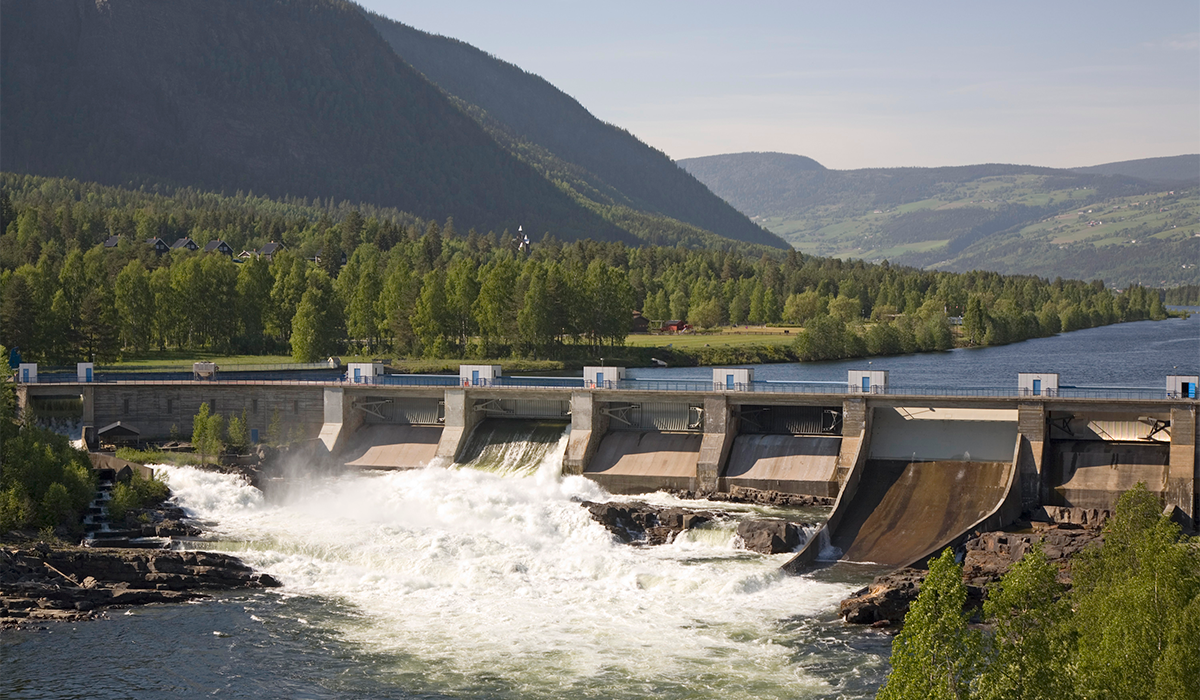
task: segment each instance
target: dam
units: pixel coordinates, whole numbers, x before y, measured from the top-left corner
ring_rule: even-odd
[[[1021,373],[1010,390],[916,389],[890,384],[887,371],[850,371],[844,383],[756,382],[751,368],[713,368],[711,381],[632,380],[619,367],[587,367],[581,377],[505,377],[497,365],[463,365],[458,375],[387,375],[381,363],[352,363],[342,377],[332,380],[237,379],[236,373],[198,371],[193,379],[138,379],[136,375],[105,378],[82,366],[75,376],[38,376],[36,365],[19,372],[18,401],[31,414],[78,411],[83,439],[91,446],[114,438],[156,440],[191,432],[191,420],[203,402],[222,416],[243,416],[255,440],[282,429],[293,440],[306,441],[345,469],[404,470],[480,460],[502,464],[500,445],[519,432],[552,442],[570,426],[560,471],[589,478],[612,493],[635,494],[666,490],[710,494],[749,489],[837,499],[828,521],[785,568],[797,571],[821,557],[899,566],[918,562],[976,530],[1001,528],[1041,505],[1111,509],[1122,492],[1141,481],[1191,530],[1198,521],[1196,376],[1170,376],[1158,391],[1095,391],[1059,385],[1058,375]]]

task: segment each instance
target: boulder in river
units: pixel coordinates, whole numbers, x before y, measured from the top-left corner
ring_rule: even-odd
[[[582,502],[595,520],[603,525],[623,542],[646,545],[668,544],[682,531],[696,527],[717,517],[716,513],[708,511],[697,511],[676,507],[657,507],[638,502],[612,503]]]
[[[740,522],[737,531],[746,549],[765,554],[777,554],[791,552],[805,542],[805,536],[800,526],[795,523],[776,519],[753,519]]]
[[[728,516],[714,511],[695,510],[671,506],[660,507],[638,502],[608,503],[583,502],[593,517],[623,542],[640,545],[656,545],[671,543],[679,533]],[[775,554],[793,551],[804,542],[804,524],[775,519],[748,519],[738,525],[738,533],[746,549],[765,554]]]

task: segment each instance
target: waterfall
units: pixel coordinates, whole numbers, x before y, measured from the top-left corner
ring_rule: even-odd
[[[818,531],[819,543],[818,560],[825,561],[836,561],[840,559],[843,554],[842,550],[832,544],[828,528],[823,526]]]
[[[556,464],[560,470],[570,428],[562,423],[516,420],[490,419],[483,422],[472,432],[457,466],[508,475],[523,476],[535,473],[544,467],[551,468]]]

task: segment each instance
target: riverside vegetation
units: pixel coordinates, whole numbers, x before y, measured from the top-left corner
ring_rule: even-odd
[[[17,421],[14,384],[0,382],[0,535],[15,530],[33,530],[73,537],[82,535],[82,516],[94,497],[97,480],[86,452],[71,445],[67,437],[29,421]],[[167,484],[157,477],[145,478],[135,471],[130,480],[115,485],[108,506],[108,517],[115,522],[123,521],[128,512],[160,503],[169,495]]]
[[[1158,500],[1140,484],[1121,497],[1099,547],[1086,549],[1072,561],[1072,589],[1065,592],[1056,567],[1050,563],[1038,543],[989,592],[983,607],[984,629],[969,625],[972,613],[963,611],[967,595],[962,569],[949,548],[932,562],[921,590],[906,616],[903,629],[893,642],[890,676],[878,696],[882,700],[946,698],[1000,700],[1100,698],[1115,700],[1193,700],[1200,697],[1200,602],[1200,547],[1195,538],[1181,536],[1179,526],[1163,514]]]
[[[85,358],[106,362],[159,350],[254,354],[289,352],[299,362],[346,352],[437,358],[592,358],[625,343],[633,308],[653,320],[686,319],[696,327],[786,323],[805,327],[789,345],[698,353],[691,361],[818,360],[952,348],[951,318],[962,317],[962,344],[993,345],[1111,323],[1167,316],[1159,291],[1134,286],[1118,294],[1102,284],[983,272],[949,273],[826,258],[745,246],[706,250],[581,241],[562,243],[550,235],[528,248],[509,232],[459,232],[452,219],[439,224],[394,210],[204,193],[186,189],[157,193],[7,173],[0,176],[0,343],[19,347],[27,360],[62,364]],[[239,263],[224,255],[178,250],[159,256],[145,240],[158,236],[169,243],[188,235],[198,244],[221,238],[238,250],[280,240],[287,246],[270,260],[253,256]]]
[[[22,424],[16,421],[16,399],[13,384],[4,381],[0,386],[0,534],[16,529],[38,529],[49,532],[58,529],[66,534],[77,535],[82,533],[82,515],[93,498],[96,486],[96,480],[86,453],[73,447],[65,436],[27,422]]]

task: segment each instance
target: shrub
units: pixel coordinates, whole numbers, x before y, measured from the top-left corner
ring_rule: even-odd
[[[165,480],[156,475],[147,478],[135,471],[128,482],[118,483],[115,487],[107,507],[109,519],[115,523],[122,523],[130,511],[153,506],[159,504],[169,496],[169,489]]]
[[[245,412],[244,409],[240,417],[236,415],[230,417],[227,430],[229,447],[236,453],[241,454],[245,452],[249,445],[249,437]]]
[[[192,439],[193,447],[202,463],[206,463],[210,459],[218,459],[224,447],[224,441],[222,435],[224,431],[223,418],[220,414],[210,414],[208,403],[202,403],[198,412],[193,420],[193,430]]]
[[[191,465],[196,463],[196,455],[185,452],[170,452],[155,450],[139,450],[134,448],[122,447],[117,450],[116,454],[117,458],[140,464],[158,464]]]
[[[71,446],[66,437],[35,426],[26,425],[6,437],[2,444],[4,469],[0,477],[0,529],[67,526],[77,530],[80,526],[81,516],[95,494],[95,478],[86,453]]]

